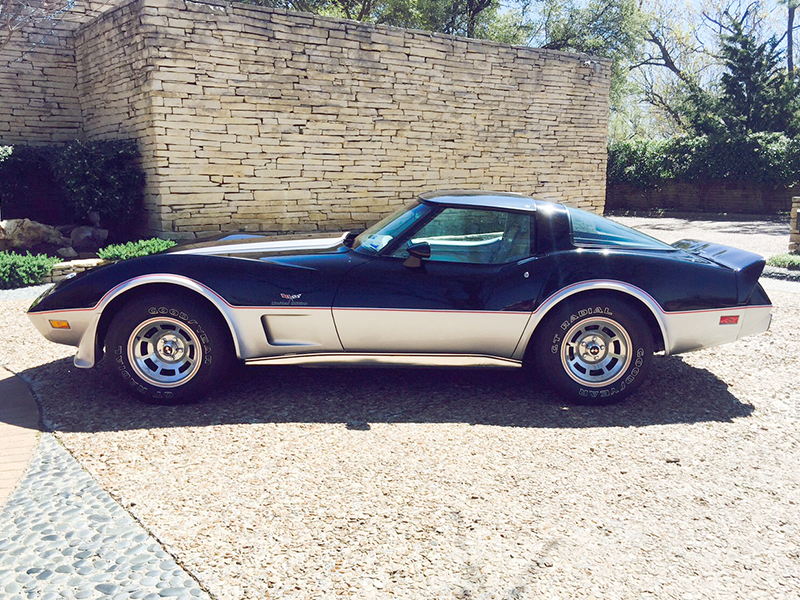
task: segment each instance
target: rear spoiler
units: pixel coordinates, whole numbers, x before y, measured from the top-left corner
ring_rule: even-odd
[[[755,287],[766,263],[765,259],[758,254],[724,245],[689,239],[676,242],[671,246],[698,256],[734,271],[737,285],[737,298],[739,305],[747,302]]]

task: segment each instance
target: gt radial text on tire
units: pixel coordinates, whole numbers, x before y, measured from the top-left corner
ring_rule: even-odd
[[[115,372],[125,388],[146,402],[165,404],[176,404],[190,402],[200,399],[224,378],[234,360],[231,338],[221,316],[200,302],[181,294],[161,294],[136,298],[122,307],[111,323],[106,339],[107,367]]]
[[[640,386],[649,372],[653,353],[653,340],[649,327],[636,308],[630,303],[617,297],[597,294],[566,301],[555,308],[538,327],[534,343],[534,354],[537,367],[551,386],[566,399],[583,404],[609,404],[626,398]]]

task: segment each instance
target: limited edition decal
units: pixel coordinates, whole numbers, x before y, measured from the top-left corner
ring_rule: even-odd
[[[284,293],[280,293],[281,301],[272,302],[271,304],[274,306],[306,306],[309,304],[306,302],[301,302],[300,299],[303,293],[292,294]]]

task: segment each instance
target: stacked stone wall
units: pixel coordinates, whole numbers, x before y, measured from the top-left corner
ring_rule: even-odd
[[[160,224],[154,215],[158,213],[158,205],[161,201],[156,173],[156,161],[157,142],[154,132],[154,119],[153,106],[160,101],[151,96],[150,75],[156,67],[148,45],[158,43],[154,25],[142,25],[142,19],[148,10],[143,0],[135,0],[107,12],[83,25],[75,34],[77,74],[77,88],[80,101],[82,132],[87,139],[136,139],[142,156],[142,166],[146,174],[147,220],[150,229],[160,231]]]
[[[109,3],[81,0],[72,10],[14,33],[6,47],[0,51],[0,146],[19,143],[40,144],[67,141],[81,137],[81,116],[73,38],[73,33],[80,25],[109,7]]]
[[[114,139],[135,137],[139,138],[151,129],[152,123],[149,94],[148,75],[153,68],[147,52],[148,39],[140,17],[145,4],[140,0],[136,0],[100,16],[81,27],[75,34],[75,42],[77,62],[77,87],[80,100],[82,129],[85,136],[91,139]]]
[[[584,56],[531,49],[209,0],[133,0],[88,19],[99,10],[87,3],[50,39],[53,49],[39,47],[11,75],[0,73],[0,142],[55,142],[81,137],[89,139],[134,138],[140,143],[147,180],[148,228],[154,232],[180,238],[213,231],[308,231],[363,227],[427,190],[473,188],[521,192],[602,212],[604,206],[609,74],[609,62]]]
[[[684,212],[723,212],[753,214],[773,214],[790,211],[792,204],[792,197],[798,192],[797,188],[778,188],[746,182],[702,182],[701,183],[669,182],[657,189],[645,189],[626,184],[610,184],[607,189],[605,207],[607,211],[632,210],[672,210]]]
[[[358,227],[374,221],[427,189],[478,188],[524,192],[602,212],[604,201],[609,64],[582,56],[528,49],[235,4],[173,0],[144,0],[142,30],[153,36],[148,86],[153,115],[155,146],[152,176],[160,202],[151,201],[161,230],[182,234],[217,230],[294,231]]]

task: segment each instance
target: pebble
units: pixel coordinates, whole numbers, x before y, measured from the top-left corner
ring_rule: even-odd
[[[43,434],[39,446],[19,487],[8,499],[0,514],[0,589],[2,598],[53,600],[58,598],[132,600],[149,597],[156,598],[187,596],[210,600],[208,595],[175,562],[146,531],[93,480],[51,434]],[[163,589],[155,587],[163,579],[170,581],[171,587]],[[147,561],[152,567],[145,573],[137,566]]]

